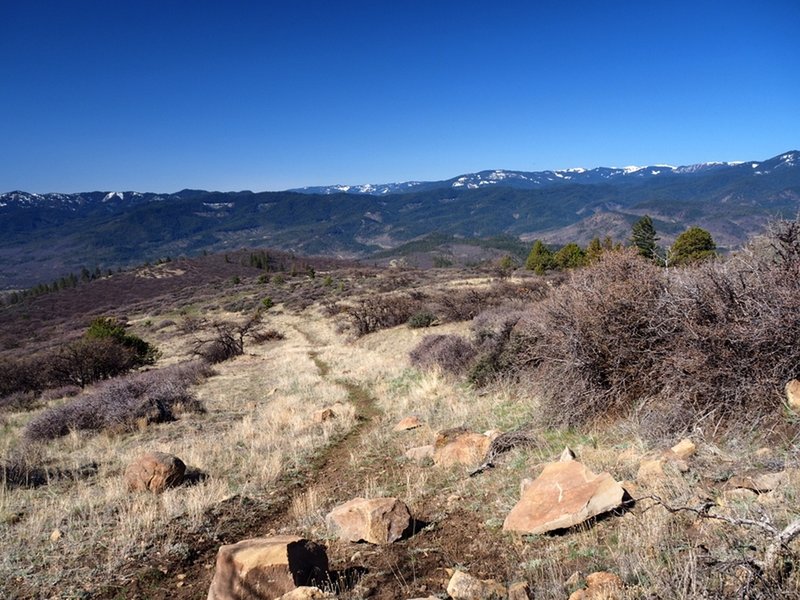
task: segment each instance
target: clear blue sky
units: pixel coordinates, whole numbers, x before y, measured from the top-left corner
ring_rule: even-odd
[[[18,189],[37,192],[107,190],[176,191],[182,188],[276,190],[305,185],[439,179],[482,169],[539,169],[762,159],[800,146],[800,1],[792,0],[706,2],[494,1],[338,1],[228,2],[0,0],[0,192]]]

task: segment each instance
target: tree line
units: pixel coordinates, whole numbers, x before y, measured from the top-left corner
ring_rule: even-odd
[[[716,257],[716,244],[708,231],[698,227],[691,227],[679,235],[671,246],[663,247],[658,245],[659,237],[650,216],[645,215],[632,225],[630,243],[636,249],[639,255],[661,266],[667,267],[689,265]],[[593,238],[585,248],[573,242],[569,243],[554,251],[541,240],[535,240],[525,263],[525,268],[541,275],[549,271],[566,270],[588,265],[597,261],[605,252],[621,249],[623,244],[613,240],[609,235],[602,240],[598,237]]]

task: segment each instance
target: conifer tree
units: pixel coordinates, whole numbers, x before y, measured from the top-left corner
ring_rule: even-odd
[[[543,275],[549,269],[553,268],[553,253],[546,247],[542,241],[537,239],[534,243],[525,264],[526,269],[534,271],[536,274]]]
[[[631,240],[633,244],[638,250],[639,255],[649,260],[655,260],[657,257],[657,244],[658,238],[650,215],[645,215],[632,226],[632,236]]]

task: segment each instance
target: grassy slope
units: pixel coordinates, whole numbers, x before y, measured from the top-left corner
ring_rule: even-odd
[[[94,436],[78,434],[29,450],[48,465],[71,469],[97,460],[98,475],[81,481],[62,480],[37,489],[0,490],[1,527],[0,589],[5,597],[31,598],[88,591],[96,597],[205,598],[218,545],[272,532],[296,533],[326,542],[334,570],[365,568],[367,574],[341,597],[406,598],[444,592],[446,568],[460,567],[475,575],[506,581],[528,580],[539,598],[565,598],[564,583],[574,571],[613,570],[625,579],[631,597],[695,598],[713,584],[720,598],[742,576],[741,561],[760,554],[764,541],[758,534],[653,508],[645,500],[626,515],[612,517],[559,536],[522,537],[501,532],[502,520],[518,498],[520,479],[533,476],[568,444],[594,472],[609,471],[617,480],[633,480],[645,448],[633,422],[594,432],[540,431],[536,447],[509,452],[492,471],[470,479],[465,468],[441,469],[408,463],[402,456],[406,448],[431,442],[436,430],[461,425],[480,431],[492,428],[511,429],[532,419],[537,404],[520,389],[506,384],[478,391],[436,373],[421,373],[409,367],[406,354],[428,331],[398,327],[353,341],[337,331],[335,323],[314,305],[301,310],[273,309],[268,321],[287,336],[286,340],[247,348],[247,354],[218,367],[218,373],[195,390],[209,411],[204,415],[184,414],[176,422],[150,426],[132,434]],[[705,495],[720,499],[732,514],[757,518],[762,512],[782,524],[794,515],[793,501],[800,484],[793,471],[787,484],[770,494],[725,496],[722,483],[730,474],[753,468],[769,472],[795,460],[780,447],[759,458],[746,447],[727,448],[705,443],[686,474],[674,473],[654,490],[675,504],[692,504]],[[355,496],[395,495],[405,500],[425,528],[409,539],[383,549],[331,540],[323,521],[328,509]],[[172,490],[159,497],[130,495],[121,488],[125,463],[143,450],[168,450],[211,475],[197,486]],[[127,307],[135,332],[161,346],[166,364],[186,356],[192,339],[171,326],[156,331],[146,323],[181,316],[168,301]],[[246,281],[243,289],[210,286],[191,308],[193,314],[223,314],[230,295],[258,297],[259,288]],[[2,444],[11,447],[31,413],[4,414]],[[392,433],[392,424],[411,413],[421,416],[427,426],[410,432]],[[313,420],[313,411],[337,402],[346,405],[339,418],[320,424]],[[353,289],[374,287],[378,280],[364,280],[347,271],[332,274]],[[787,598],[800,591],[795,574],[780,592]],[[466,323],[439,327],[435,333],[468,332]],[[447,284],[429,279],[423,286]],[[63,537],[50,539],[57,528]]]

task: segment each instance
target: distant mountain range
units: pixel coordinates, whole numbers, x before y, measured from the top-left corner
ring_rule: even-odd
[[[790,168],[796,165],[799,153],[792,151],[762,162],[709,162],[686,166],[656,165],[649,166],[601,167],[588,170],[583,168],[572,168],[563,170],[531,172],[502,170],[485,171],[462,175],[447,180],[423,182],[415,181],[398,183],[324,186],[296,188],[290,191],[311,194],[334,194],[338,193],[380,195],[415,192],[442,188],[465,189],[479,189],[483,187],[498,186],[519,189],[538,189],[569,184],[624,184],[641,182],[654,178],[666,179],[672,176],[687,175],[703,175],[712,172],[726,171],[733,173],[758,176],[771,173],[776,169]]]
[[[621,241],[628,238],[631,224],[643,214],[650,214],[665,244],[688,226],[697,225],[710,230],[721,247],[736,247],[774,216],[794,217],[800,210],[800,152],[790,151],[767,160],[674,167],[665,165],[530,172],[496,170],[462,175],[447,180],[362,186],[333,186],[274,192],[213,192],[189,189],[170,194],[107,191],[72,194],[36,194],[18,191],[0,195],[0,290],[29,286],[87,267],[115,268],[168,256],[248,247],[273,247],[304,254],[322,254],[345,257],[391,256],[392,249],[409,248],[408,243],[437,233],[436,239],[483,239],[497,236],[516,237],[528,242],[537,237],[554,244],[576,241],[586,243],[591,237],[610,235]],[[423,244],[429,251],[445,255],[452,249]]]

